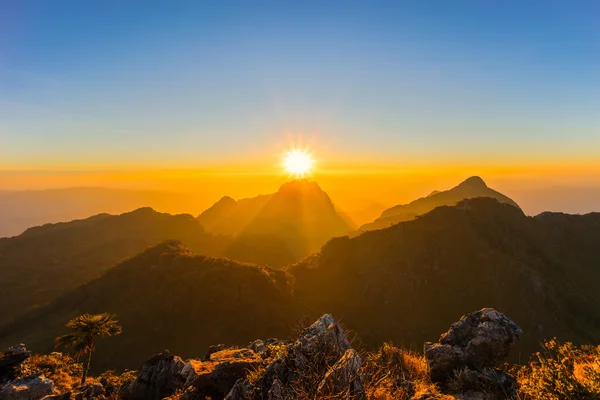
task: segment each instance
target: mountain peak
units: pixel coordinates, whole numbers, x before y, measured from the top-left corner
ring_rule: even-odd
[[[458,187],[479,188],[487,188],[486,184],[481,177],[477,176],[473,176],[468,178],[457,186]]]
[[[316,193],[324,193],[318,184],[314,181],[310,181],[306,179],[297,179],[285,183],[280,187],[277,193],[283,194]]]
[[[229,196],[223,196],[215,205],[219,204],[220,205],[231,205],[236,203],[236,200]]]

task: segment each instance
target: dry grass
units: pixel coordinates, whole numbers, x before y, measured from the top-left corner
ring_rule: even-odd
[[[534,355],[529,365],[521,367],[515,367],[519,388],[519,398],[526,400],[560,400],[564,399],[583,400],[600,399],[600,346],[584,346],[578,347],[569,342],[561,344],[555,338],[543,343],[543,350]]]
[[[373,400],[405,400],[421,394],[430,393],[432,397],[437,395],[440,399],[444,398],[430,380],[426,361],[424,357],[415,353],[398,348],[389,343],[385,343],[377,352],[365,354],[363,368],[365,375],[365,392],[368,399]]]
[[[59,352],[54,352],[49,354],[35,354],[30,357],[27,362],[23,363],[21,367],[20,375],[42,374],[53,381],[55,389],[61,393],[72,390],[79,385],[83,369],[82,365],[70,356]]]

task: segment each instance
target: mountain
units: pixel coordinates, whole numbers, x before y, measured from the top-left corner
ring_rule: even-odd
[[[41,190],[0,191],[0,237],[8,237],[18,235],[30,227],[45,224],[84,218],[101,213],[119,214],[142,207],[147,206],[166,211],[177,210],[196,210],[204,201],[200,194],[152,190],[132,190],[111,188],[89,187],[77,187],[72,188]]]
[[[597,261],[600,257],[600,213],[577,215],[547,213],[528,218],[519,208],[488,198],[462,200],[456,206],[443,206],[415,219],[384,229],[367,232],[353,238],[339,237],[329,240],[319,252],[281,270],[216,258],[197,256],[177,242],[165,242],[121,263],[100,276],[43,306],[0,330],[0,348],[24,341],[35,350],[49,351],[54,336],[63,332],[63,324],[78,313],[107,311],[117,314],[123,325],[123,335],[100,344],[98,368],[135,367],[147,354],[168,348],[188,357],[201,355],[210,343],[243,344],[257,337],[287,337],[291,326],[300,318],[312,319],[330,309],[355,334],[357,343],[369,349],[389,340],[412,348],[433,339],[466,311],[492,307],[508,315],[526,332],[519,348],[524,358],[538,348],[540,341],[554,336],[579,343],[600,343],[600,295],[596,287],[600,277]],[[29,273],[20,277],[24,280],[37,276]]]
[[[228,196],[222,198],[208,209],[201,213],[197,219],[206,229],[212,232],[220,234],[237,235],[252,221],[268,201],[272,195],[260,195],[252,198],[241,199],[237,201]]]
[[[243,237],[250,235],[273,235],[282,239],[288,246],[294,256],[298,259],[318,250],[325,242],[333,237],[347,234],[351,229],[336,210],[328,195],[319,186],[316,182],[310,182],[306,180],[296,180],[283,184],[276,193],[271,196],[259,212],[238,236]]]
[[[319,253],[290,266],[287,271],[296,277],[295,291],[296,303],[316,315],[327,309],[337,315],[368,345],[384,339],[413,346],[434,338],[430,332],[439,332],[466,309],[493,307],[511,316],[526,332],[522,351],[527,352],[536,349],[541,339],[555,336],[580,343],[596,343],[600,341],[600,296],[598,292],[600,248],[600,213],[577,215],[546,213],[529,218],[517,207],[488,198],[462,200],[457,205],[440,207],[411,221],[403,222],[388,228],[364,233],[354,238],[343,237],[330,240]]]
[[[94,367],[99,370],[107,368],[121,368],[141,365],[146,355],[168,349],[202,358],[209,345],[220,343],[245,344],[257,337],[288,334],[285,304],[290,302],[292,277],[284,271],[276,271],[264,266],[240,263],[226,259],[196,255],[177,241],[166,241],[116,265],[100,277],[76,289],[0,331],[1,343],[25,341],[33,350],[52,352],[53,338],[65,331],[64,324],[70,319],[84,312],[96,313],[106,311],[116,314],[123,328],[123,334],[98,344],[98,350],[94,355]]]
[[[276,193],[243,199],[237,201],[227,196],[222,198],[198,217],[198,221],[210,232],[235,236],[230,245],[224,252],[224,256],[242,261],[265,263],[273,267],[280,267],[297,261],[320,248],[326,241],[333,237],[348,234],[352,229],[344,215],[336,210],[328,195],[316,183],[305,180],[296,180],[283,184]]]
[[[398,205],[383,211],[380,217],[373,222],[361,226],[358,231],[362,232],[377,229],[385,228],[403,221],[409,221],[420,215],[427,213],[437,207],[444,206],[452,206],[465,199],[481,197],[489,197],[516,207],[519,207],[515,202],[506,196],[488,187],[480,177],[474,176],[467,179],[455,187],[449,190],[440,192],[434,191],[426,197],[420,198],[406,205]]]
[[[21,315],[34,308],[42,306],[64,293],[99,276],[115,264],[142,251],[147,247],[168,239],[176,239],[185,240],[191,248],[203,254],[212,255],[220,254],[228,243],[229,238],[214,235],[205,231],[199,223],[190,215],[173,215],[157,212],[149,208],[143,208],[128,213],[117,215],[100,214],[86,219],[31,228],[19,236],[0,239],[0,280],[2,287],[2,298],[0,302],[1,326],[17,316]]]

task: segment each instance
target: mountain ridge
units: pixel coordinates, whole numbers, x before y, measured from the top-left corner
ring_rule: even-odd
[[[472,176],[463,181],[455,187],[445,191],[433,191],[428,196],[417,199],[407,204],[394,206],[383,211],[380,217],[370,223],[362,225],[358,231],[362,232],[375,229],[381,229],[400,222],[413,219],[419,215],[425,214],[437,207],[446,205],[451,206],[464,199],[480,197],[491,197],[519,208],[516,202],[504,195],[488,187],[484,180],[478,176]]]
[[[224,341],[230,345],[266,335],[286,336],[294,322],[303,317],[310,319],[326,310],[334,311],[354,333],[362,347],[371,348],[386,340],[411,346],[432,340],[431,333],[441,331],[466,310],[488,305],[506,311],[527,332],[519,349],[525,356],[538,349],[539,340],[554,336],[577,343],[599,343],[600,298],[595,287],[600,275],[595,265],[600,256],[600,213],[584,215],[544,214],[529,218],[520,209],[490,198],[461,200],[457,205],[439,207],[420,217],[385,229],[370,231],[353,238],[346,236],[331,239],[316,253],[280,270],[223,259],[197,256],[178,242],[170,242],[119,264],[103,276],[20,319],[0,332],[0,345],[10,345],[21,337],[36,350],[50,346],[53,337],[67,320],[78,312],[115,312],[133,338],[141,335],[148,326],[154,326],[153,335],[159,335],[161,347],[171,340],[181,343],[176,352],[187,356],[198,353],[198,338],[208,345]],[[255,271],[259,275],[227,274],[226,268],[208,278],[202,265],[207,262],[217,265],[233,265],[237,271]],[[147,341],[136,346],[128,342],[118,346],[130,346],[136,362],[149,353],[161,350],[153,341]],[[270,319],[275,325],[275,333],[254,332],[250,319]],[[112,353],[106,355],[102,367],[132,367],[124,363],[110,366]],[[260,277],[260,288],[253,285],[250,276]],[[210,332],[219,330],[223,336],[209,338]],[[204,316],[194,323],[191,314]],[[170,277],[162,275],[166,270],[174,274]],[[248,323],[240,324],[240,318],[248,318]]]

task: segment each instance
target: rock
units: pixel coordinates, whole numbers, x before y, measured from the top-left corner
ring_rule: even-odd
[[[257,365],[262,359],[250,349],[227,349],[212,353],[209,361],[189,360],[181,372],[186,379],[184,387],[192,386],[196,388],[199,396],[209,396],[213,398],[221,398],[225,397],[239,379],[244,378],[248,370]]]
[[[451,376],[454,370],[458,369],[461,365],[461,361],[462,353],[453,347],[453,346],[436,343],[425,343],[425,353],[429,369],[430,376],[433,382],[444,382]]]
[[[263,353],[266,349],[267,348],[265,343],[261,340],[256,340],[249,345],[248,348],[253,351],[257,354]]]
[[[324,377],[330,367],[336,363],[351,347],[349,342],[343,330],[330,314],[325,314],[309,327],[304,330],[297,340],[290,344],[286,345],[283,351],[278,351],[273,360],[266,366],[262,375],[254,387],[248,382],[238,382],[226,397],[231,400],[242,398],[237,394],[243,391],[250,393],[245,399],[263,399],[265,394],[269,400],[292,399],[297,397],[298,388],[306,383],[306,377],[310,374]],[[310,388],[303,387],[304,390],[315,391],[318,387]],[[336,375],[332,375],[331,380],[333,382]]]
[[[225,398],[225,400],[245,400],[254,398],[254,388],[247,379],[238,379],[230,391]]]
[[[286,399],[285,392],[285,391],[281,382],[279,379],[275,378],[267,394],[267,399],[270,400],[282,400]]]
[[[209,347],[203,358],[203,361],[209,361],[210,359],[211,354],[212,354],[219,351],[224,350],[228,347],[227,346],[223,344],[216,344],[218,345],[213,345],[209,346]]]
[[[89,400],[104,399],[104,388],[101,384],[97,383],[87,383],[82,386],[78,387],[72,394],[72,399],[77,400]]]
[[[251,343],[248,348],[253,351],[264,359],[272,357],[273,354],[278,351],[280,346],[284,346],[290,343],[289,341],[281,340],[274,338],[270,338],[264,341],[262,340],[257,340]]]
[[[507,356],[510,350],[518,341],[523,332],[518,326],[503,314],[491,308],[486,308],[462,317],[459,321],[452,324],[448,332],[442,334],[438,343],[425,343],[425,353],[429,367],[432,381],[440,383],[447,381],[455,369],[464,367],[478,371],[493,367]]]
[[[0,400],[38,400],[50,395],[54,394],[54,386],[52,381],[42,375],[30,375],[11,382],[6,385],[0,392]]]
[[[30,352],[25,348],[25,345],[21,344],[16,346],[11,347],[4,353],[0,354],[0,383],[7,382],[16,378],[16,374],[18,369],[21,364],[31,356]]]
[[[71,397],[72,393],[71,392],[67,392],[62,394],[49,395],[42,398],[42,400],[70,400],[73,398]]]
[[[293,345],[295,349],[299,350],[304,354],[309,355],[324,351],[329,355],[337,359],[339,359],[351,346],[343,330],[330,314],[326,314],[321,317],[301,334],[301,335]]]
[[[317,397],[335,396],[347,399],[359,400],[366,398],[363,391],[364,385],[364,377],[361,368],[362,361],[360,357],[354,349],[348,349],[343,356],[326,374],[324,378],[319,385],[317,393]]]
[[[186,364],[179,357],[172,355],[167,351],[156,354],[144,363],[139,375],[124,391],[123,399],[130,400],[159,400],[172,394],[184,385],[186,379],[181,373]]]

